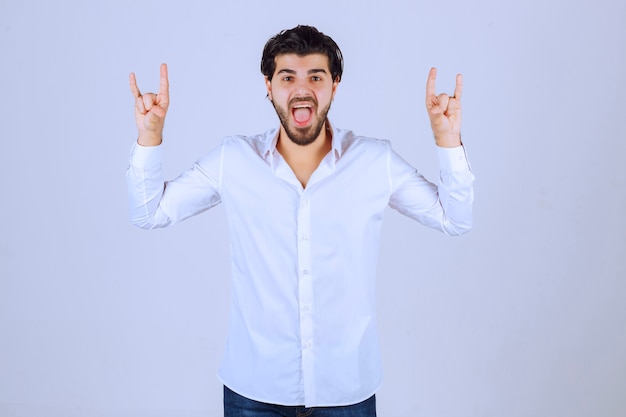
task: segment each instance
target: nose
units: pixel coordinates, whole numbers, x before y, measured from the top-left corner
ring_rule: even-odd
[[[304,96],[311,95],[309,94],[311,90],[308,81],[308,79],[304,78],[300,78],[295,81],[294,86],[294,94],[300,96]]]

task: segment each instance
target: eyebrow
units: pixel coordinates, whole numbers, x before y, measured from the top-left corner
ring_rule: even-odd
[[[321,73],[326,73],[328,72],[324,69],[320,69],[322,68],[318,69],[311,69],[307,71],[308,74]],[[291,69],[282,69],[278,71],[277,74],[287,73],[288,74],[296,74],[296,71]]]

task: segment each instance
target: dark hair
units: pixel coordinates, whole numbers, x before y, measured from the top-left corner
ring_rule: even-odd
[[[292,29],[284,30],[268,40],[264,47],[261,62],[261,71],[271,82],[276,66],[275,59],[278,55],[287,54],[295,54],[302,56],[314,53],[321,53],[327,55],[329,60],[329,67],[333,80],[341,81],[343,69],[343,56],[337,44],[328,36],[318,31],[315,27],[302,25],[299,25]]]

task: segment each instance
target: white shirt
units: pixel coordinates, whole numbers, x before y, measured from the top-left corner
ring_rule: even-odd
[[[250,137],[236,136],[225,138],[222,144],[173,181],[163,182],[161,170],[161,147],[133,147],[127,174],[132,223],[145,229],[168,226],[222,203],[228,216],[232,265],[232,296],[227,343],[219,377],[233,391],[254,400],[281,405],[332,406],[355,404],[373,395],[380,385],[382,376],[378,347],[375,306],[375,276],[380,232],[384,212],[387,205],[427,226],[454,236],[468,231],[472,223],[473,179],[463,148],[438,149],[441,177],[439,187],[429,182],[393,151],[388,141],[356,136],[352,131],[333,129],[332,150],[322,161],[304,189],[276,148],[278,129]]]

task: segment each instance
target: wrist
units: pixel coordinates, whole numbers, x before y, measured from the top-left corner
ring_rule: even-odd
[[[162,136],[163,135],[154,133],[146,132],[142,132],[141,134],[140,132],[138,139],[137,138],[137,143],[142,146],[157,146],[161,144],[162,142]]]
[[[459,132],[458,134],[440,135],[435,135],[435,141],[437,146],[445,148],[452,148],[462,146],[461,138],[461,134]]]

